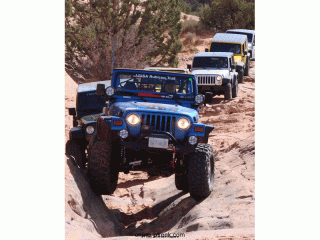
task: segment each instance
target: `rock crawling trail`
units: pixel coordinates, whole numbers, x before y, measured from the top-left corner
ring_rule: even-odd
[[[207,199],[198,202],[191,198],[189,193],[185,193],[176,189],[174,182],[174,175],[167,177],[148,177],[147,173],[140,171],[134,171],[127,174],[120,173],[117,190],[112,195],[97,197],[91,191],[83,173],[71,163],[67,161],[66,168],[66,236],[68,240],[75,236],[79,239],[90,239],[111,237],[115,239],[119,236],[132,236],[125,239],[138,239],[134,236],[149,235],[160,233],[167,233],[189,239],[254,239],[255,205],[255,71],[254,67],[255,62],[251,62],[250,76],[244,78],[244,84],[239,84],[239,97],[225,102],[222,95],[214,97],[212,103],[200,109],[201,122],[214,125],[215,129],[211,132],[209,141],[215,152],[215,174],[214,191]],[[66,129],[69,123],[66,119]]]

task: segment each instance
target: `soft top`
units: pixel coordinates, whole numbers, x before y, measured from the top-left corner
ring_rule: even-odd
[[[106,80],[102,81],[92,82],[87,83],[83,83],[78,85],[78,93],[82,92],[95,91],[97,87],[97,84],[105,84],[106,87],[111,86],[111,80]]]
[[[115,71],[113,72],[128,72],[137,73],[144,74],[142,73],[153,74],[151,73],[158,75],[178,75],[186,77],[194,77],[194,75],[181,73],[172,72],[158,71],[153,70],[137,69],[136,69],[118,68],[113,70]]]
[[[255,30],[241,29],[230,29],[228,30],[227,31],[227,32],[231,31],[235,32],[248,33],[255,34]]]
[[[233,53],[231,52],[201,52],[196,54],[195,53],[194,57],[232,57],[233,55]]]
[[[240,43],[240,44],[244,42],[247,38],[247,36],[245,35],[234,34],[226,33],[216,33],[212,39],[213,42],[225,42],[236,43]]]
[[[174,68],[158,67],[145,67],[144,70],[160,71],[171,71],[169,72],[174,71],[180,71],[187,72],[187,69],[181,68]]]

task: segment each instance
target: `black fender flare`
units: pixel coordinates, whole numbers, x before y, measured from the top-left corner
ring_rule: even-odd
[[[99,139],[108,143],[112,141],[111,136],[111,117],[109,116],[98,116],[97,122],[96,125],[96,134],[98,138]]]
[[[206,125],[205,128],[205,137],[208,137],[210,133],[214,128],[214,126],[212,125]]]
[[[77,127],[73,127],[70,131],[69,134],[69,138],[70,140],[79,139],[85,139],[85,135],[82,128],[78,126],[75,126]]]
[[[242,62],[238,62],[236,66],[236,70],[237,72],[243,70],[244,68],[244,63]]]
[[[233,76],[234,80],[235,83],[237,79],[238,81],[238,72],[235,72]]]
[[[223,78],[222,81],[222,85],[228,85],[226,84],[231,83],[231,85],[233,81],[231,80],[233,79],[227,78]]]

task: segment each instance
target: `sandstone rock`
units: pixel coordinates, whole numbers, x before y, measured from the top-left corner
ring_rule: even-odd
[[[239,109],[237,107],[233,106],[229,106],[227,110],[228,113],[230,114],[234,113],[238,113],[239,111]]]

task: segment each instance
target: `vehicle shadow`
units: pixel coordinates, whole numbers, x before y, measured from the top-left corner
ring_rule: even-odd
[[[128,232],[131,232],[135,230],[135,223],[144,219],[153,219],[156,217],[165,209],[176,200],[181,197],[188,193],[186,193],[181,191],[175,195],[170,197],[171,198],[166,199],[151,207],[148,207],[139,212],[135,214],[128,214],[121,212],[120,211],[121,221],[123,225],[128,226]]]
[[[157,215],[154,215],[154,220],[148,223],[144,222],[136,228],[134,223],[126,229],[125,232],[128,235],[142,236],[145,235],[152,235],[169,231],[172,228],[192,209],[198,204],[200,203],[195,200],[190,196],[174,201],[171,200],[178,199],[178,197],[187,194],[182,192],[175,196],[174,196],[164,203],[163,202],[161,208],[158,208]]]
[[[213,97],[210,104],[219,104],[224,101],[224,97]]]
[[[137,179],[129,180],[124,182],[118,183],[117,188],[129,188],[137,185],[141,185],[148,182],[154,181],[163,177],[169,177],[174,173],[169,173],[167,174],[161,174],[154,176],[149,176],[149,178],[147,179]]]
[[[110,229],[114,229],[117,235],[121,235],[123,229],[117,217],[114,212],[109,209],[105,204],[101,196],[95,195],[90,186],[89,180],[83,170],[79,168],[73,159],[69,158],[67,160],[67,164],[74,179],[75,184],[74,189],[76,195],[77,193],[77,187],[80,192],[83,203],[81,204],[76,201],[68,201],[67,203],[76,214],[83,218],[91,221],[94,227],[99,234],[103,237],[110,237]]]

